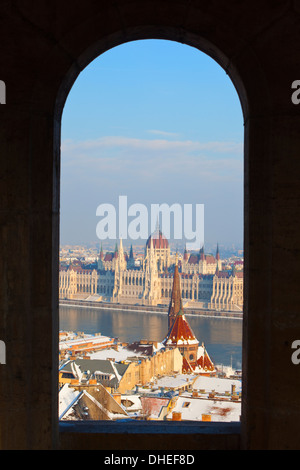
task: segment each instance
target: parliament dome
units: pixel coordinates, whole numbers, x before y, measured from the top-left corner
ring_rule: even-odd
[[[168,241],[165,236],[164,236],[160,230],[156,230],[152,235],[150,235],[146,243],[146,248],[150,248],[151,241],[152,239],[153,244],[153,248],[158,249],[165,249],[169,247],[169,245]]]

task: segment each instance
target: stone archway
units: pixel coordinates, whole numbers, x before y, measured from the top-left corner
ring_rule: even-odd
[[[7,7],[0,19],[0,35],[1,79],[6,83],[6,106],[1,108],[2,114],[0,153],[3,157],[1,188],[3,194],[1,210],[1,306],[0,331],[6,346],[6,364],[0,368],[0,397],[2,405],[0,417],[2,449],[58,447],[57,398],[58,292],[60,121],[65,100],[71,87],[81,70],[97,56],[112,47],[131,40],[151,38],[179,41],[200,49],[216,60],[229,74],[240,96],[245,120],[245,288],[244,350],[243,367],[245,371],[241,443],[243,448],[296,448],[300,421],[297,415],[298,388],[294,366],[290,360],[290,346],[300,333],[297,313],[300,299],[298,290],[299,264],[294,254],[298,247],[300,190],[297,177],[299,173],[300,121],[298,108],[291,102],[291,85],[299,76],[298,25],[300,14],[298,2],[242,2],[230,1],[210,2],[174,0],[140,0],[61,2],[4,2]],[[237,434],[205,435],[197,432],[188,435],[191,448],[237,448],[241,445]],[[89,434],[84,437],[63,433],[61,447],[95,446],[96,437]],[[180,448],[181,434],[170,437],[156,431],[151,442],[165,449]],[[120,433],[118,444],[132,448],[132,436]],[[150,439],[135,435],[136,446],[143,449],[149,445]],[[101,445],[110,445],[102,434]],[[289,400],[281,400],[288,392]],[[116,440],[111,444],[116,449]]]
[[[106,36],[103,40],[99,40],[84,51],[76,62],[72,64],[62,83],[57,96],[55,118],[58,125],[60,124],[62,110],[69,91],[81,70],[82,70],[97,57],[111,48],[117,46],[126,42],[143,39],[164,39],[182,42],[193,47],[209,55],[224,68],[229,75],[235,87],[240,98],[245,123],[249,118],[249,106],[247,94],[237,68],[233,61],[222,51],[216,46],[200,35],[193,34],[183,28],[179,29],[173,26],[161,27],[162,26],[146,26],[127,28],[126,32],[121,31],[116,34]],[[244,359],[248,357],[248,353],[246,348],[243,353]],[[268,93],[264,93],[264,101],[268,100]],[[59,142],[57,135],[54,144],[58,146]],[[247,135],[246,133],[245,147],[248,145]],[[191,294],[189,291],[185,297],[190,298]],[[254,61],[252,65],[253,68],[257,67]],[[58,149],[54,154],[59,155]],[[264,82],[264,76],[260,79]],[[80,64],[80,69],[77,65]]]

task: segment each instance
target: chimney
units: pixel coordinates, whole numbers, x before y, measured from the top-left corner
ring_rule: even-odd
[[[211,415],[206,414],[202,414],[202,421],[206,422],[210,422],[211,420]]]
[[[180,412],[173,412],[172,415],[172,421],[181,421],[181,416],[182,416]]]
[[[238,401],[239,397],[237,393],[236,392],[236,386],[234,385],[232,385],[231,390],[231,400],[234,401]]]
[[[121,405],[121,393],[116,392],[116,393],[113,394],[113,397],[116,402]]]

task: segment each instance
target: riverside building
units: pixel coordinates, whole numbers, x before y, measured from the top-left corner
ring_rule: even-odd
[[[101,250],[96,264],[88,269],[84,268],[81,263],[72,263],[68,266],[60,266],[59,293],[60,299],[74,299],[103,301],[112,303],[153,306],[158,305],[169,305],[172,291],[173,276],[175,267],[174,257],[170,253],[170,244],[158,228],[148,239],[146,243],[144,256],[141,263],[137,266],[131,246],[129,255],[124,252],[122,240],[116,246],[114,252],[105,253]],[[208,309],[241,312],[243,307],[243,271],[232,268],[224,270],[218,247],[215,255],[205,254],[203,246],[198,253],[189,253],[185,250],[183,256],[178,262],[178,267],[181,285],[181,296],[185,306]]]

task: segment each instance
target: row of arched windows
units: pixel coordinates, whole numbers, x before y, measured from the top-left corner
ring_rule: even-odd
[[[145,278],[140,277],[124,276],[123,279],[124,284],[127,285],[135,285],[144,286],[145,284]]]

